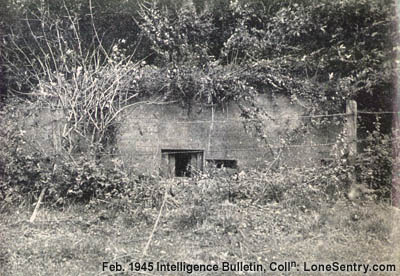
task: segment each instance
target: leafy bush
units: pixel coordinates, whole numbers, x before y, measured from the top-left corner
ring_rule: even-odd
[[[5,106],[1,111],[1,123],[2,127],[0,131],[0,171],[1,175],[0,182],[0,194],[1,198],[5,203],[18,202],[22,199],[23,195],[31,195],[31,191],[40,191],[40,182],[46,178],[47,160],[36,151],[32,151],[24,136],[24,131],[20,129],[17,122],[21,119],[21,111],[14,105]]]
[[[88,203],[92,198],[106,200],[111,198],[120,197],[131,192],[138,180],[134,178],[129,178],[116,161],[107,167],[105,163],[88,156],[71,156],[65,157],[60,154],[50,155],[33,146],[35,142],[24,132],[19,124],[25,118],[20,109],[14,104],[10,104],[1,110],[1,121],[2,127],[0,131],[0,199],[7,204],[16,204],[24,202],[33,203],[37,198],[42,189],[47,189],[45,200],[49,204],[63,204],[69,202],[79,202]]]
[[[323,204],[335,202],[339,197],[344,195],[339,178],[330,177],[329,173],[334,173],[325,167],[300,169],[296,168],[279,167],[273,170],[250,170],[233,173],[225,169],[209,169],[204,174],[200,174],[191,179],[185,180],[173,180],[171,186],[171,194],[178,205],[185,206],[185,212],[177,215],[175,226],[179,229],[185,229],[195,227],[217,214],[220,204],[228,204],[273,205],[278,204],[295,213],[300,212],[311,212],[318,211]]]
[[[55,170],[54,173],[55,183],[49,186],[49,195],[57,204],[62,204],[68,201],[88,203],[91,199],[106,200],[123,195],[125,193],[127,186],[132,183],[125,173],[120,169],[116,167],[112,168],[105,167],[102,163],[84,156],[80,156],[80,157],[63,163],[60,168]]]
[[[392,169],[393,161],[392,148],[394,144],[389,134],[382,133],[379,120],[375,122],[375,130],[367,132],[367,136],[364,141],[363,145],[364,149],[358,156],[357,159],[356,169],[359,183],[362,183],[371,189],[377,190],[379,196],[383,198],[389,198],[391,192],[392,176]]]

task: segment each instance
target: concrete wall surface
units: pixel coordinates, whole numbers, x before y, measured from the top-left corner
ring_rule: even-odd
[[[146,174],[160,174],[164,168],[162,153],[166,151],[177,154],[183,151],[203,152],[204,164],[209,160],[234,160],[239,168],[254,168],[262,166],[274,158],[269,147],[255,135],[246,132],[240,110],[237,104],[233,103],[222,107],[206,107],[199,105],[195,105],[189,115],[187,109],[183,108],[178,104],[145,104],[132,107],[124,114],[117,141],[118,150],[125,165],[134,171]],[[258,105],[269,113],[264,122],[266,127],[264,131],[267,138],[268,144],[272,145],[272,151],[278,153],[277,147],[284,136],[303,122],[300,116],[303,111],[301,107],[293,104],[285,97],[276,98],[272,100],[265,96],[259,96]],[[294,166],[314,161],[329,151],[329,147],[322,148],[304,147],[300,146],[285,150],[283,154],[288,164]],[[316,133],[297,142],[301,144],[311,143],[327,143],[335,133]]]

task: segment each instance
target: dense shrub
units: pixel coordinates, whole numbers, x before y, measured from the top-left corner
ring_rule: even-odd
[[[273,170],[258,170],[254,169],[233,173],[227,168],[207,170],[204,174],[200,174],[190,179],[175,180],[170,183],[170,188],[172,197],[171,201],[180,206],[185,206],[185,212],[178,215],[176,219],[176,228],[183,229],[195,227],[214,216],[221,204],[246,205],[256,206],[269,205],[279,205],[294,212],[315,212],[324,204],[334,203],[339,197],[343,198],[345,188],[339,178],[329,175],[335,172],[331,169],[326,167],[306,168],[294,168],[280,167]]]
[[[49,195],[56,203],[61,204],[67,201],[71,201],[87,203],[92,199],[105,200],[123,195],[131,181],[123,171],[117,167],[112,168],[108,168],[98,161],[81,156],[72,160],[64,162],[60,168],[55,170],[54,173],[55,182],[49,185]]]
[[[21,110],[14,105],[9,105],[2,109],[0,137],[0,199],[9,204],[21,203],[27,200],[31,203],[36,200],[42,189],[47,189],[45,200],[48,204],[63,204],[69,202],[79,202],[88,203],[92,198],[106,200],[111,198],[120,197],[131,191],[129,187],[135,186],[137,179],[129,178],[117,162],[109,162],[108,166],[105,163],[83,154],[73,157],[65,153],[64,157],[61,153],[50,155],[34,146],[34,142],[24,131],[18,123],[25,118]]]
[[[357,157],[356,170],[359,183],[362,183],[371,189],[376,190],[378,195],[382,198],[389,198],[390,196],[392,185],[392,176],[393,156],[392,152],[394,144],[397,140],[392,140],[390,135],[382,133],[379,120],[375,122],[375,129],[372,131],[368,131],[365,139],[362,144],[363,148],[361,153]]]

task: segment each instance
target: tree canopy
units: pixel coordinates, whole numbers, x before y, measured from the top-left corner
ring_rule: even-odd
[[[43,80],[43,61],[53,54],[53,61],[48,63],[49,68],[64,71],[67,82],[72,80],[71,72],[76,72],[92,59],[93,64],[106,64],[118,54],[118,59],[139,64],[135,81],[127,91],[148,97],[153,95],[165,100],[179,101],[188,108],[194,103],[219,104],[230,101],[246,101],[256,109],[251,99],[258,94],[278,95],[283,94],[304,106],[309,114],[342,110],[346,99],[356,99],[361,110],[378,111],[390,111],[393,92],[394,36],[393,31],[393,0],[360,0],[314,1],[306,0],[257,0],[241,1],[217,0],[146,1],[130,0],[125,1],[81,0],[69,1],[3,0],[2,13],[8,15],[1,18],[3,42],[1,54],[3,72],[8,93],[19,93],[30,95],[38,88],[37,83]],[[58,51],[81,57],[68,63],[61,59],[67,56]],[[387,131],[390,127],[390,116],[383,124]]]

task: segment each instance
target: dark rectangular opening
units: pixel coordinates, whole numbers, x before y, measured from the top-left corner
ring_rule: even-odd
[[[223,159],[208,159],[207,161],[208,165],[213,166],[216,168],[228,168],[237,169],[237,160]]]
[[[191,153],[178,153],[176,154],[175,155],[175,176],[180,177],[190,177],[191,175]]]
[[[166,149],[161,150],[162,155],[161,174],[168,177],[189,177],[193,176],[193,173],[198,172],[203,170],[203,158],[204,150],[182,150]]]

